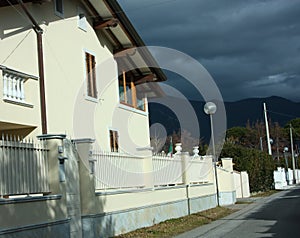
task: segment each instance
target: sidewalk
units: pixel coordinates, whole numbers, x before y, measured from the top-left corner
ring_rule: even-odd
[[[258,210],[266,203],[288,192],[291,189],[287,189],[289,190],[280,191],[268,197],[255,197],[242,199],[238,199],[238,204],[230,205],[225,207],[235,210],[239,210],[228,216],[218,220],[211,223],[197,228],[179,235],[174,238],[191,238],[208,237],[212,237],[210,233],[214,233],[215,230],[219,230],[215,233],[225,234],[237,225],[237,221],[241,221],[249,215],[249,214]],[[253,203],[246,203],[251,202]]]

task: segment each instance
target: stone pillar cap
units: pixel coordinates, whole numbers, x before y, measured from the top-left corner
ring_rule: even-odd
[[[41,140],[56,139],[65,139],[66,137],[66,135],[64,134],[45,134],[37,136],[38,139]]]

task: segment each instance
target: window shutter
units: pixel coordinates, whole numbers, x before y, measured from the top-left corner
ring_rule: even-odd
[[[95,56],[92,55],[88,53],[85,53],[86,66],[87,92],[88,96],[95,98],[97,98],[97,94],[96,79],[96,65]]]

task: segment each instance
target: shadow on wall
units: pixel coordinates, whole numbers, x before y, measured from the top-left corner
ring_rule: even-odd
[[[55,1],[43,1],[43,4],[31,3],[25,3],[26,6],[31,14],[39,25],[43,24],[50,27],[54,23],[62,20],[72,22],[77,29],[78,27],[78,9],[81,9],[82,13],[81,14],[88,16],[90,15],[89,11],[85,10],[84,4],[76,0],[78,7],[74,7],[74,1],[64,1],[64,7],[63,18],[55,14],[54,7]],[[0,30],[0,40],[4,40],[15,36],[28,31],[28,30],[32,29],[32,32],[35,34],[32,28],[32,23],[23,11],[19,4],[16,4],[12,6],[10,5],[6,7],[0,7],[0,23],[1,21]],[[93,17],[86,17],[86,24],[93,30]],[[107,44],[103,38],[101,38],[102,34],[98,35],[99,31],[97,33],[99,41],[102,47],[106,46],[110,48]],[[65,37],[60,35],[58,40],[62,41]],[[15,47],[18,42],[15,44],[11,44]],[[68,35],[68,30],[64,32]],[[36,41],[34,37],[34,44],[36,44]],[[24,35],[24,39],[28,37]],[[36,50],[36,46],[32,49]],[[29,39],[33,41],[33,38]],[[10,19],[14,19],[13,21]]]
[[[111,237],[115,235],[115,224],[111,216],[107,216],[104,211],[104,207],[106,203],[105,197],[96,196],[95,189],[95,179],[90,167],[90,160],[91,140],[80,140],[75,142],[75,146],[70,140],[64,139],[64,147],[65,155],[68,159],[65,161],[66,175],[66,197],[67,201],[68,215],[71,219],[70,223],[71,231],[75,236],[81,232],[83,237]]]
[[[68,231],[67,218],[65,213],[66,205],[60,193],[50,191],[48,174],[49,164],[49,159],[54,159],[47,156],[48,151],[43,142],[35,142],[32,140],[20,141],[14,137],[10,137],[3,140],[0,139],[0,172],[1,176],[0,185],[0,211],[0,234],[10,238],[9,234],[14,237],[28,237],[36,231],[39,235],[50,233],[49,232],[61,234],[61,238]]]

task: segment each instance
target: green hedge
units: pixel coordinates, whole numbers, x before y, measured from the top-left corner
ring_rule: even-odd
[[[247,171],[249,176],[250,190],[251,192],[266,191],[272,189],[273,185],[273,172],[276,166],[274,161],[271,156],[264,152],[254,149],[247,148],[237,145],[229,143],[225,143],[221,154],[221,158],[228,157],[232,158],[234,164],[234,169],[238,171]]]

